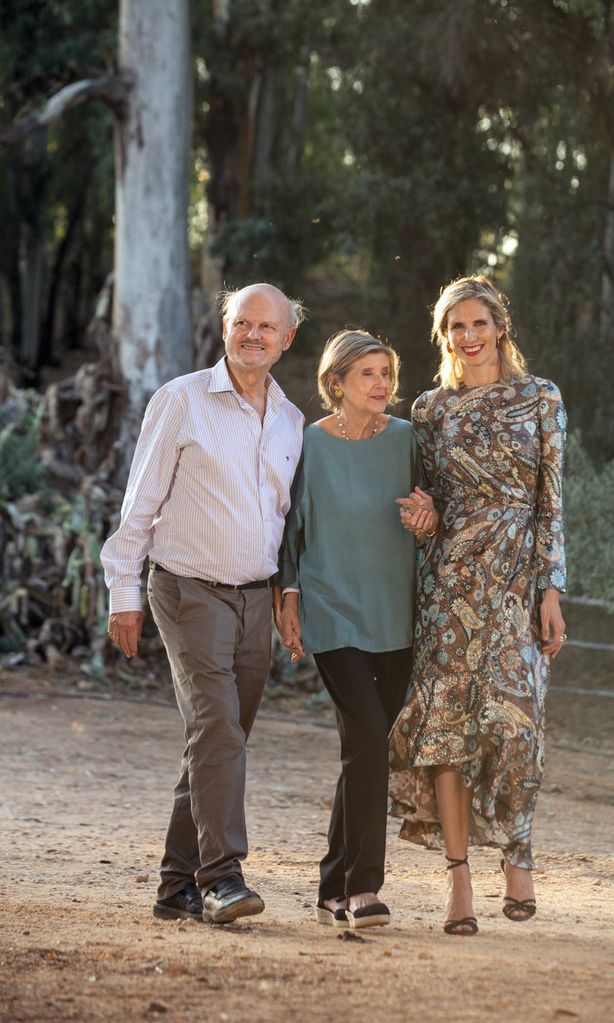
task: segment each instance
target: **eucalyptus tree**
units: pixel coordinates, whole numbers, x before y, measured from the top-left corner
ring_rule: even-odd
[[[518,246],[513,263],[510,285],[524,346],[538,372],[555,377],[568,397],[572,425],[580,426],[592,452],[611,459],[614,454],[614,427],[610,413],[611,377],[609,370],[614,311],[614,24],[610,0],[491,0],[509,42],[509,55],[496,82],[490,107],[510,156],[511,182],[509,197],[510,218]]]
[[[45,146],[48,127],[71,108],[98,97],[112,110],[115,156],[115,274],[113,324],[117,368],[125,387],[127,399],[123,428],[122,450],[129,456],[131,443],[146,400],[159,385],[171,376],[190,370],[192,363],[187,244],[188,167],[192,116],[189,0],[120,0],[117,67],[66,83],[42,108],[23,115],[2,131],[2,138],[8,143]],[[70,21],[66,4],[39,2],[40,9],[50,6]],[[53,153],[46,154],[49,174],[53,173]]]
[[[345,201],[354,212],[350,230],[371,258],[371,281],[389,305],[389,330],[411,360],[412,387],[426,386],[435,363],[424,343],[428,323],[427,306],[435,300],[440,284],[466,271],[486,271],[511,293],[520,339],[536,372],[555,377],[569,396],[572,424],[582,426],[593,450],[610,457],[614,450],[614,428],[609,411],[609,375],[602,370],[609,359],[614,308],[614,25],[611,0],[396,0],[372,0],[357,7],[352,49],[340,69],[343,116],[341,129],[354,173],[347,180]]]
[[[31,379],[41,365],[53,358],[51,338],[61,299],[64,295],[63,333],[74,331],[72,301],[90,305],[108,270],[112,208],[107,187],[109,162],[110,119],[103,105],[91,105],[84,117],[76,113],[44,126],[18,144],[0,148],[0,342],[13,350],[15,358]],[[55,0],[29,0],[28,4],[7,1],[0,6],[0,122],[4,128],[76,79],[88,75],[93,64],[101,63],[116,37],[116,8],[106,0],[60,3]],[[74,279],[69,290],[66,286],[66,276],[72,266]]]
[[[340,69],[344,115],[341,125],[352,175],[349,179],[348,200],[353,216],[353,229],[370,254],[370,279],[379,296],[380,324],[400,348],[406,367],[405,388],[409,398],[430,383],[436,363],[424,341],[428,335],[428,306],[435,301],[441,284],[471,268],[477,253],[504,236],[507,225],[507,160],[481,129],[483,105],[496,75],[497,60],[492,48],[496,33],[489,5],[471,0],[461,3],[424,0],[376,0],[357,9],[353,45]]]
[[[206,169],[209,221],[205,245],[213,250],[222,277],[236,285],[263,275],[288,289],[301,285],[306,271],[321,260],[335,240],[337,226],[334,213],[339,194],[339,166],[343,153],[334,118],[327,71],[338,63],[338,51],[352,21],[353,8],[347,0],[202,0],[195,11],[196,101],[196,148]]]

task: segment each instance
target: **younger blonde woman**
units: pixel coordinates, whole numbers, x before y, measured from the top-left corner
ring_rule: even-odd
[[[411,698],[393,728],[391,789],[394,815],[404,818],[400,835],[411,841],[445,849],[451,883],[444,928],[448,934],[471,935],[479,929],[473,912],[468,843],[494,845],[502,850],[506,884],[503,912],[511,921],[527,921],[536,911],[532,877],[531,831],[544,760],[544,704],[551,658],[557,655],[566,639],[558,598],[565,585],[561,490],[566,418],[559,391],[553,383],[527,373],[525,360],[513,340],[504,298],[486,277],[463,277],[444,288],[433,312],[433,338],[440,348],[440,386],[418,397],[411,414],[422,454],[425,477],[441,516],[439,530],[427,545],[419,579]]]

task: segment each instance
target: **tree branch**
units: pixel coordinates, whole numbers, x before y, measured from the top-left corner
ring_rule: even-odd
[[[0,128],[0,142],[11,144],[21,141],[59,117],[68,109],[90,99],[97,98],[103,100],[112,110],[116,117],[121,119],[125,116],[127,98],[132,86],[132,80],[126,75],[108,74],[95,79],[86,79],[66,86],[48,100],[45,106],[38,112],[24,117],[12,125]]]

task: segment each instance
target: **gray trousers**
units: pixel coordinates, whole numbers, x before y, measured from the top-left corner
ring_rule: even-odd
[[[161,867],[160,898],[167,898],[184,888],[193,879],[205,892],[228,873],[241,873],[240,862],[246,858],[248,849],[244,807],[247,740],[259,706],[270,663],[272,590],[264,588],[244,591],[223,589],[153,568],[149,573],[148,594],[151,610],[168,655],[178,705],[184,722],[186,745],[176,786]]]

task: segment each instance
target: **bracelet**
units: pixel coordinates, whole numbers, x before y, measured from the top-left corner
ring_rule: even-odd
[[[429,538],[431,538],[436,535],[436,530],[435,530],[431,532],[426,532],[425,535]]]

